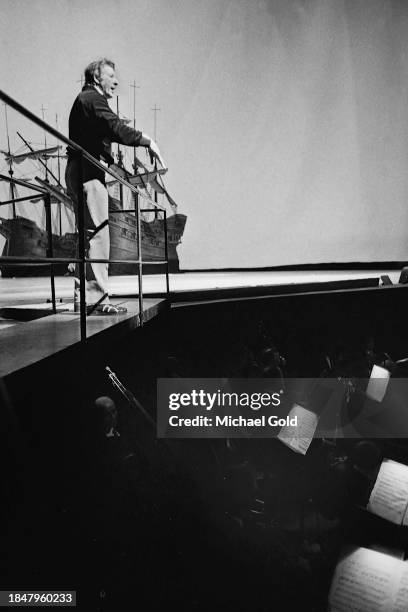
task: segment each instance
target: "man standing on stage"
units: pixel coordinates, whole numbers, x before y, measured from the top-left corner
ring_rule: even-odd
[[[103,161],[110,165],[114,162],[111,152],[111,143],[114,142],[132,147],[139,146],[147,147],[151,156],[155,157],[164,168],[164,163],[157,144],[145,134],[130,127],[113,112],[106,101],[112,97],[118,84],[115,72],[115,64],[110,60],[103,58],[88,65],[85,71],[85,85],[73,104],[69,118],[69,138],[86,150],[99,161]],[[85,227],[89,240],[89,259],[109,259],[110,249],[108,195],[105,183],[105,173],[84,158],[82,168],[83,200],[85,207]],[[111,304],[108,295],[108,264],[102,263],[86,264],[86,301],[91,311],[100,314],[123,314],[127,308]],[[80,178],[80,158],[78,153],[68,147],[68,162],[66,172],[67,191],[74,203],[77,220],[78,216],[77,196]],[[79,311],[79,279],[75,278],[75,309]]]

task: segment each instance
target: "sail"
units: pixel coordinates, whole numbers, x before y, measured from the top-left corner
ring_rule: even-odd
[[[161,175],[166,173],[168,169],[162,169],[158,170],[155,170],[147,172],[137,174],[129,176],[127,180],[134,186],[139,186],[143,187],[147,184],[152,184],[153,182],[157,182],[156,179],[157,175]]]
[[[143,168],[145,172],[134,174],[129,173],[125,168],[112,164],[109,168],[127,180],[132,185],[140,189],[145,189],[149,188],[156,192],[165,196],[173,214],[177,214],[177,204],[174,200],[168,193],[164,185],[162,177],[167,172],[167,168],[149,170],[140,162],[135,165]],[[114,180],[106,183],[110,196],[118,200],[120,199],[118,182]],[[133,208],[133,200],[125,196],[123,191],[122,196],[123,208]],[[130,204],[126,204],[129,199]]]
[[[46,159],[61,150],[63,146],[57,145],[57,146],[41,149],[33,151],[29,151],[18,155],[6,154],[5,157],[5,161],[14,163],[19,164],[29,158],[32,159]]]
[[[73,204],[71,200],[62,190],[37,176],[36,175],[35,179],[38,183],[48,191],[52,197],[52,201],[60,202],[72,210],[73,210]]]
[[[155,192],[163,194],[165,193],[165,191],[161,185],[158,182],[156,178],[153,178],[149,183]]]
[[[3,218],[8,219],[14,217],[13,208],[17,217],[23,217],[32,221],[41,229],[45,230],[45,210],[43,204],[43,196],[37,193],[35,182],[31,191],[30,186],[32,174],[29,163],[33,161],[38,165],[43,158],[54,158],[54,152],[58,152],[62,147],[58,145],[52,147],[43,148],[17,155],[7,153],[3,151],[6,160],[13,164],[16,162],[17,178],[25,179],[27,186],[14,186],[14,196],[7,181],[0,181],[0,201],[10,200],[21,197],[30,197],[30,200],[23,202],[17,202],[13,205],[1,207],[0,213]],[[52,227],[55,234],[62,234],[75,231],[75,220],[72,201],[67,196],[63,187],[57,184],[53,184],[40,178],[36,177],[37,182],[50,193],[52,208]],[[31,176],[27,179],[27,169]],[[59,161],[64,156],[58,155]]]

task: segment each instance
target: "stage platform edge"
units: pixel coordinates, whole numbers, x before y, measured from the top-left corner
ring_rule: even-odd
[[[80,323],[79,314],[67,310],[15,325],[11,325],[0,331],[0,378],[6,377],[70,349],[80,349],[83,345],[80,336]],[[85,344],[94,343],[98,341],[107,341],[111,338],[130,332],[140,326],[138,299],[127,299],[119,302],[128,308],[128,313],[113,316],[95,315],[87,316],[87,337]],[[144,324],[148,322],[168,308],[168,303],[165,299],[145,298],[143,312]]]

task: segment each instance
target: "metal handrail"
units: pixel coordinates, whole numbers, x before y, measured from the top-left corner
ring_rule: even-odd
[[[141,196],[153,206],[153,211],[159,209],[164,215],[165,247],[165,261],[142,261],[141,244],[140,206],[136,209],[138,224],[138,260],[130,260],[92,259],[85,257],[85,230],[84,221],[85,215],[82,203],[82,187],[78,192],[78,207],[80,212],[78,220],[79,250],[80,254],[79,258],[53,258],[52,246],[51,213],[49,193],[45,189],[24,181],[0,175],[0,177],[38,192],[44,197],[46,207],[48,238],[47,258],[28,258],[12,256],[5,256],[0,258],[6,265],[37,264],[51,264],[51,287],[53,311],[56,312],[55,284],[53,264],[58,263],[78,263],[80,280],[80,318],[81,340],[86,340],[86,312],[85,289],[85,263],[132,263],[138,265],[138,280],[139,312],[140,324],[143,325],[143,305],[142,272],[143,264],[151,264],[166,265],[166,282],[167,294],[169,294],[167,232],[167,216],[165,208],[141,192],[124,178],[102,164],[78,144],[68,138],[34,114],[0,89],[0,98],[4,103],[53,136],[64,143],[79,154],[80,159],[86,159],[99,169],[113,177],[118,182],[126,187],[137,196]],[[114,212],[123,213],[130,212],[128,210],[116,211]]]
[[[41,194],[46,194],[48,193],[46,189],[45,188],[35,184],[30,183],[29,181],[25,181],[25,180],[8,177],[7,175],[0,174],[0,180],[1,180],[12,183],[37,191]],[[36,196],[31,196],[34,197]]]
[[[30,258],[18,256],[0,256],[0,261],[5,261],[7,265],[18,265],[23,263],[34,264],[41,264],[48,265],[54,263],[79,263],[84,260],[81,258],[64,258],[52,257],[54,258],[46,257],[32,257]],[[156,264],[158,265],[165,264],[167,260],[151,260],[125,259],[127,260],[119,259],[98,259],[84,258],[85,263],[113,263],[117,264],[122,263],[129,264],[152,265]]]
[[[0,90],[0,98],[3,102],[52,135],[63,142],[97,167],[104,172],[112,176],[117,181],[131,190],[131,192],[141,196],[161,209],[164,208],[141,192],[134,186],[123,178],[94,158],[89,152],[38,117],[4,92],[5,91]]]

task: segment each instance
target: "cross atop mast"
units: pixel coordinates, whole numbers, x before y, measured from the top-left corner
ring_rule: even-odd
[[[157,107],[156,103],[155,102],[154,108],[150,109],[154,112],[154,140],[157,141],[157,112],[161,110],[161,109]]]

